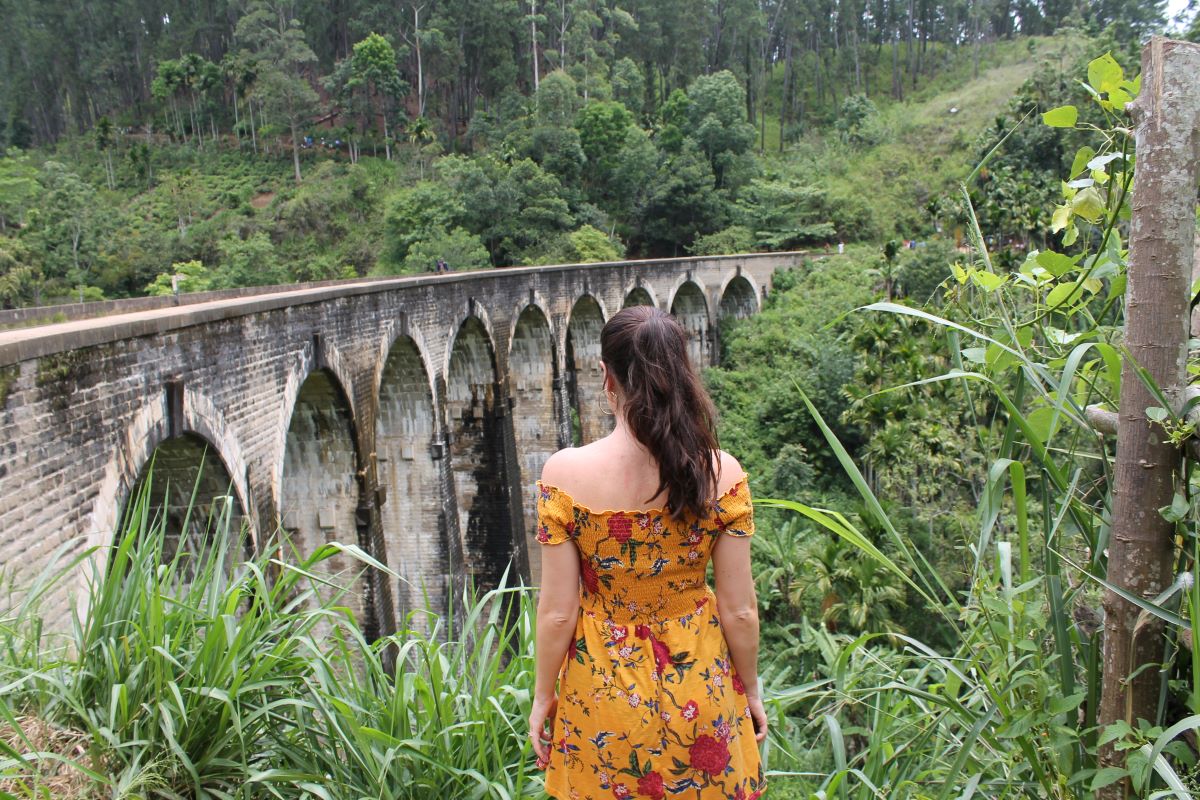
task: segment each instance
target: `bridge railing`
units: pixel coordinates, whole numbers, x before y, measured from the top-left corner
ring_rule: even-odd
[[[291,291],[376,283],[394,284],[397,280],[435,283],[477,276],[499,270],[509,274],[584,268],[600,268],[624,265],[666,265],[699,260],[712,261],[793,255],[816,255],[808,251],[788,251],[775,253],[751,253],[711,256],[670,258],[498,268],[445,273],[371,277],[295,283],[134,298],[40,306],[0,310],[0,330],[29,327],[129,313],[154,310]]]

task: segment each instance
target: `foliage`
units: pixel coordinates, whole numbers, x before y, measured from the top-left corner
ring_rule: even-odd
[[[620,260],[624,255],[624,249],[619,243],[599,230],[590,225],[585,225],[567,235],[573,251],[571,261],[578,263],[610,262]]]
[[[248,285],[270,285],[283,282],[284,278],[283,268],[277,259],[276,252],[268,237],[263,232],[255,232],[245,239],[234,236],[225,237],[218,246],[223,266],[222,270],[214,280],[214,288],[231,288]]]
[[[211,272],[199,261],[193,260],[173,264],[171,273],[160,273],[151,284],[146,287],[147,294],[151,296],[164,296],[177,293],[200,292],[210,289],[212,279]]]
[[[781,157],[753,153],[754,145],[770,149],[775,130],[761,112],[788,92],[811,93],[784,66],[758,77],[736,58],[727,70],[691,66],[647,80],[644,70],[682,30],[659,40],[639,25],[677,19],[664,8],[624,11],[569,2],[546,10],[537,35],[550,37],[560,69],[544,73],[537,98],[512,77],[521,60],[499,58],[505,47],[492,33],[481,39],[498,64],[475,85],[490,98],[450,116],[443,99],[447,69],[466,62],[446,33],[507,25],[498,7],[487,3],[468,21],[442,9],[410,9],[384,25],[392,11],[376,8],[342,29],[324,29],[346,48],[344,53],[313,36],[310,25],[324,26],[339,15],[261,1],[236,16],[236,49],[223,54],[182,50],[179,59],[152,60],[158,95],[141,127],[131,124],[138,111],[108,113],[111,124],[63,141],[55,154],[11,152],[0,165],[0,237],[18,239],[39,282],[11,295],[10,303],[46,302],[93,292],[116,298],[143,293],[169,263],[200,260],[224,287],[258,280],[245,270],[225,275],[222,242],[264,234],[275,250],[272,281],[317,280],[401,269],[416,241],[444,241],[456,227],[482,240],[493,266],[571,259],[570,233],[586,225],[608,232],[634,257],[660,257],[690,252],[811,247],[834,241],[910,240],[955,231],[962,218],[940,193],[967,174],[971,150],[993,146],[972,133],[996,115],[987,110],[1034,70],[1034,51],[1068,64],[1084,49],[1077,34],[980,47],[981,77],[970,80],[970,58],[939,56],[917,72],[919,87],[903,105],[872,92],[874,129],[890,132],[877,146],[843,144],[831,125],[839,116],[832,97],[809,97],[811,122]],[[1010,117],[991,137],[1015,131],[971,184],[979,214],[1015,248],[998,256],[1007,267],[1020,260],[1046,215],[1039,193],[1057,186],[1050,168],[1033,164],[1056,141],[1020,143],[1027,129]],[[47,194],[31,190],[48,159],[63,166],[97,202],[54,209]],[[331,95],[291,121],[285,85],[315,84],[323,71]],[[756,38],[777,15],[785,40],[799,19],[787,8],[772,16],[745,4],[732,13],[750,26],[736,34]],[[65,267],[62,230],[73,225],[82,234],[79,267]],[[1062,80],[1039,79],[1021,90],[1044,106]],[[442,188],[422,195],[432,206],[387,214],[418,199],[407,192],[427,181]],[[54,234],[34,224],[43,210],[61,222]],[[426,110],[393,136],[413,102]],[[715,58],[733,58],[721,39]],[[732,238],[696,241],[727,229]],[[873,80],[869,60],[862,63],[865,81]],[[641,74],[641,94],[630,97]],[[313,127],[320,118],[335,128]]]
[[[632,235],[632,239],[644,249],[654,252],[666,252],[677,255],[688,248],[697,236],[714,232],[725,222],[726,210],[718,195],[713,190],[715,180],[710,161],[691,139],[685,139],[679,153],[665,157],[660,164],[648,197],[640,226]]]
[[[1058,230],[1077,230],[1061,251],[1032,252],[1016,273],[998,270],[979,226],[970,227],[974,258],[954,265],[945,304],[921,309],[895,302],[871,303],[852,347],[866,357],[854,390],[860,399],[844,415],[880,415],[871,444],[894,428],[897,444],[930,440],[927,409],[960,416],[959,446],[976,455],[956,468],[937,462],[932,452],[908,453],[901,460],[941,474],[969,475],[979,508],[963,551],[965,584],[956,586],[945,566],[934,563],[905,517],[876,494],[902,499],[906,488],[875,477],[869,449],[839,436],[814,397],[800,396],[860,500],[855,514],[842,515],[823,502],[767,501],[766,506],[793,511],[873,564],[877,574],[904,582],[925,613],[940,616],[940,645],[923,636],[891,634],[901,647],[886,646],[880,635],[846,636],[819,651],[834,657],[816,660],[815,674],[830,681],[809,686],[800,702],[811,724],[799,738],[808,747],[826,749],[829,768],[808,785],[821,796],[1000,796],[1086,797],[1123,779],[1136,797],[1191,796],[1197,754],[1179,738],[1197,727],[1194,658],[1182,656],[1185,638],[1200,627],[1193,505],[1183,493],[1161,513],[1180,524],[1179,580],[1153,600],[1128,596],[1143,612],[1167,622],[1157,718],[1096,727],[1101,671],[1097,588],[1111,586],[1105,579],[1112,446],[1098,441],[1084,417],[1088,404],[1115,399],[1119,390],[1119,342],[1125,260],[1120,231],[1132,178],[1123,105],[1137,90],[1105,56],[1090,63],[1088,87],[1110,86],[1092,94],[1108,121],[1095,144],[1082,147],[1070,171],[1087,183],[1062,186]],[[804,626],[783,628],[780,658],[791,658],[824,639]],[[1128,755],[1123,764],[1102,766],[1097,751],[1109,742]],[[916,350],[904,346],[905,338],[919,331],[940,332]],[[1073,202],[1081,190],[1094,187],[1099,209]],[[836,575],[837,555],[818,558],[818,574]],[[951,387],[962,399],[952,412],[953,395],[927,394],[936,387]],[[940,358],[923,353],[940,338],[948,352]],[[924,509],[929,500],[913,496],[899,505]],[[779,545],[765,539],[767,556],[775,559]],[[1156,414],[1168,423],[1173,412],[1163,407]],[[1049,115],[1048,124],[1059,124],[1067,115]],[[905,396],[889,408],[887,397]]]
[[[694,255],[714,255],[753,252],[755,247],[755,236],[753,231],[743,225],[732,225],[713,233],[699,236],[688,251]]]
[[[754,141],[755,129],[744,117],[745,91],[735,76],[730,71],[722,71],[714,74],[698,77],[689,85],[687,110],[689,122],[688,136],[693,137],[710,161],[717,188],[733,189],[742,184],[753,170],[753,160],[746,157]]]
[[[389,122],[394,117],[396,104],[407,92],[408,86],[400,76],[397,67],[397,56],[391,44],[375,32],[355,44],[350,57],[339,62],[333,73],[326,80],[326,85],[342,103],[342,112],[354,118],[355,125],[351,127],[351,141],[355,143],[351,150],[352,161],[358,159],[357,138],[363,135],[370,137],[374,134],[377,113],[382,117],[384,128],[384,143],[390,160],[391,148]]]
[[[448,231],[442,230],[432,231],[428,237],[417,241],[408,251],[403,264],[405,272],[419,272],[434,270],[438,258],[443,259],[452,270],[465,269],[480,269],[489,266],[489,254],[478,236],[456,226]]]
[[[878,128],[878,112],[874,103],[863,94],[855,94],[847,97],[842,103],[835,126],[844,142],[856,146],[867,146],[877,144],[882,137],[882,133]]]
[[[32,587],[0,621],[0,731],[0,786],[42,797],[36,774],[39,762],[61,761],[92,788],[87,797],[303,797],[330,792],[331,796],[423,798],[433,791],[450,791],[459,797],[518,796],[533,783],[527,737],[519,733],[525,717],[533,665],[530,647],[508,648],[531,640],[534,609],[528,592],[510,587],[462,600],[460,626],[415,614],[398,634],[369,644],[340,603],[345,591],[311,577],[323,561],[339,553],[357,559],[358,567],[383,567],[353,545],[329,544],[303,557],[272,545],[244,562],[237,558],[246,532],[230,527],[229,504],[189,509],[212,534],[195,553],[181,548],[165,559],[166,521],[150,515],[148,490],[132,503],[115,545],[71,558],[64,546]],[[44,633],[38,605],[47,592],[91,563],[86,615],[63,638]],[[20,733],[19,717],[78,732],[83,752],[36,752]],[[334,582],[351,581],[354,575],[338,575]]]
[[[798,185],[794,179],[753,179],[739,195],[733,215],[741,224],[754,232],[756,250],[791,250],[807,245],[829,241],[836,233],[827,192],[820,187]]]

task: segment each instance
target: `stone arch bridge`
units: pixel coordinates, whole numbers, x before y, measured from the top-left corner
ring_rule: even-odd
[[[282,527],[300,552],[331,540],[355,542],[403,577],[396,581],[372,571],[358,578],[348,600],[369,636],[388,633],[408,610],[445,598],[457,579],[470,577],[483,587],[495,585],[510,564],[529,579],[534,515],[532,486],[546,458],[560,447],[597,438],[607,431],[599,369],[599,332],[606,318],[625,305],[654,304],[676,315],[690,332],[690,356],[700,366],[716,359],[719,319],[756,312],[777,269],[798,263],[798,253],[505,269],[225,293],[152,301],[117,301],[106,316],[0,331],[0,561],[20,585],[64,545],[72,552],[113,543],[123,508],[154,464],[153,497],[170,521],[170,548],[194,546],[188,538],[207,534],[195,521],[214,508],[244,523],[249,552]],[[45,609],[46,616],[64,618],[74,599],[66,588]],[[182,518],[194,487],[198,513],[186,530]],[[352,566],[334,559],[327,567],[334,572]]]

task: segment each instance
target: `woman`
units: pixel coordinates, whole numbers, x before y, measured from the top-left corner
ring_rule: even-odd
[[[746,477],[735,459],[719,450],[714,430],[715,410],[688,359],[685,332],[675,319],[655,307],[639,306],[621,310],[602,328],[601,357],[604,388],[616,422],[612,434],[590,445],[558,452],[546,462],[538,488],[539,540],[543,545],[537,629],[537,672],[529,729],[539,766],[547,770],[546,790],[554,798],[662,798],[668,795],[707,800],[752,800],[763,795],[764,783],[757,745],[768,729],[757,681],[758,618],[750,561],[752,511]],[[705,583],[708,559],[714,563],[716,594]]]

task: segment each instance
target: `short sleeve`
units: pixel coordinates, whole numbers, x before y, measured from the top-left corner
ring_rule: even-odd
[[[754,534],[753,505],[747,478],[743,477],[720,498],[716,505],[717,526],[719,531],[732,536],[748,537]]]
[[[546,486],[538,482],[537,487],[537,527],[536,538],[539,543],[547,545],[561,544],[571,539],[575,527],[573,507],[568,497],[553,487]]]

